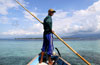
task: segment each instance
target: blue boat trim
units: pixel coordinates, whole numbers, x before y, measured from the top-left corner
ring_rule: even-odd
[[[39,55],[38,55],[30,61],[27,65],[37,65],[39,63],[38,58],[39,60]]]

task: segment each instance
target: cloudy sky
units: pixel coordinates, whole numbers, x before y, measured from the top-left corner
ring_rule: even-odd
[[[60,36],[70,36],[78,34],[82,35],[89,34],[99,34],[100,32],[100,0],[17,0],[21,3],[30,11],[42,21],[47,15],[48,8],[49,9],[51,8],[56,10],[56,12],[52,18],[53,18],[53,30]],[[8,38],[25,37],[42,37],[43,31],[43,26],[33,17],[24,10],[21,6],[17,4],[15,0],[0,0],[0,38]]]

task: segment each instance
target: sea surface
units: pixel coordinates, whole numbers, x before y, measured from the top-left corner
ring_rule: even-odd
[[[0,40],[0,65],[25,65],[32,60],[35,56],[41,52],[42,42],[43,44],[42,40]],[[91,39],[93,40],[65,40],[66,42],[67,43],[82,56],[87,60],[93,65],[100,65],[100,41],[99,39],[95,40]],[[57,40],[55,41],[54,42],[54,46],[58,48],[61,54],[62,58],[63,58],[67,61],[73,65],[88,65],[86,64],[75,54],[64,45],[61,41]],[[56,53],[56,50],[55,51]]]

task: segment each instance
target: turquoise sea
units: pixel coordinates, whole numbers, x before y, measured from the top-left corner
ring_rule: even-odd
[[[33,59],[31,58],[34,58],[37,54],[41,52],[42,40],[0,40],[0,65],[25,65]],[[87,60],[93,65],[100,65],[100,41],[99,39],[97,40],[64,40],[74,49],[82,56]],[[55,40],[57,41],[54,41],[54,46],[58,48],[60,52],[62,57],[66,60],[73,65],[88,65],[86,64],[78,57],[71,51],[61,42],[59,40]],[[56,50],[55,51],[56,53]]]

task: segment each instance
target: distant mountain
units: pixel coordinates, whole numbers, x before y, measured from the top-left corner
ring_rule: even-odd
[[[72,38],[100,38],[100,34],[74,34],[76,35],[68,36],[64,36],[64,38],[69,38],[67,37]]]

